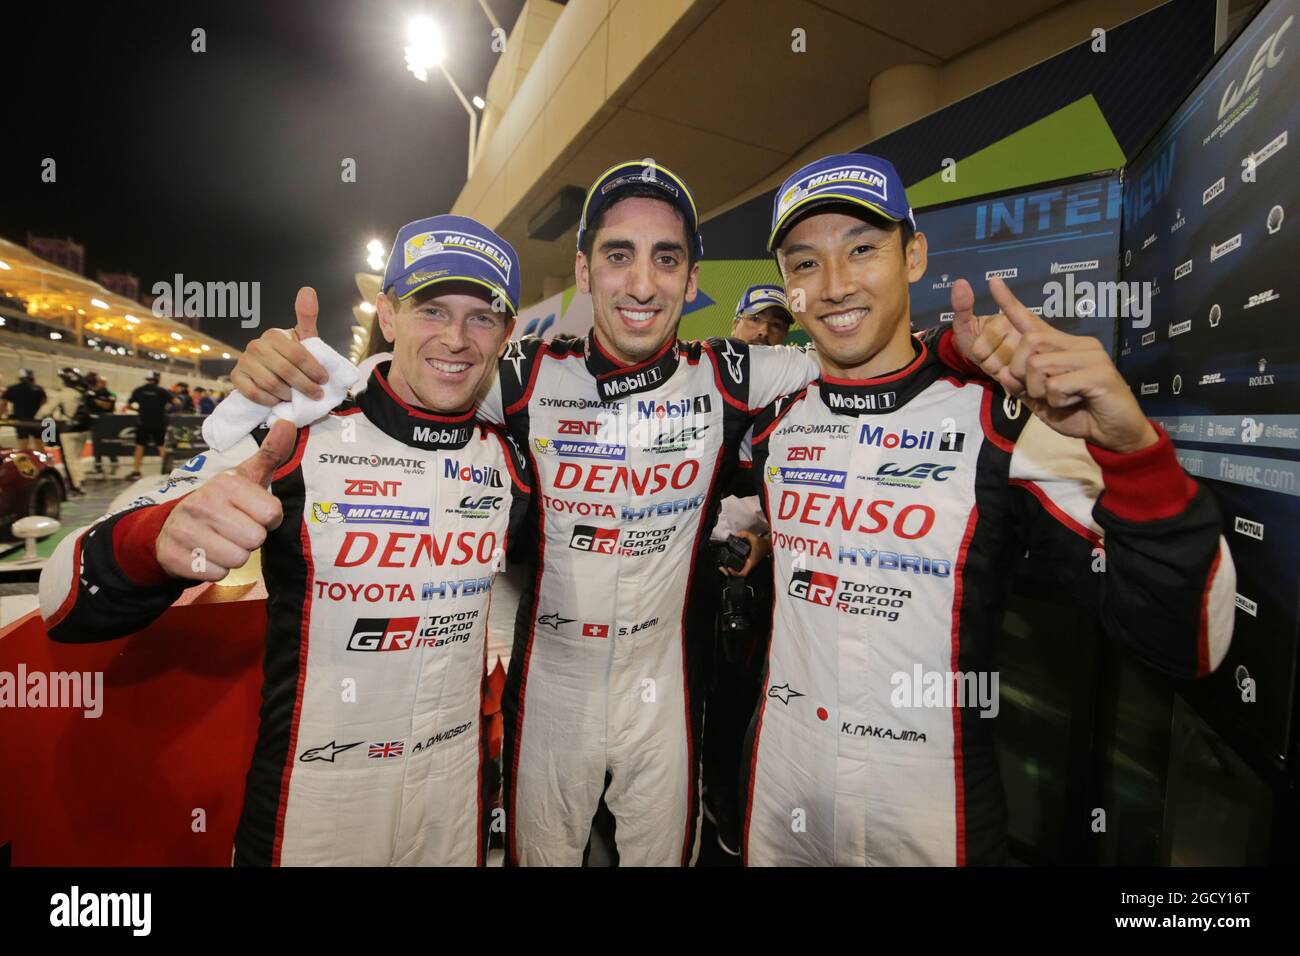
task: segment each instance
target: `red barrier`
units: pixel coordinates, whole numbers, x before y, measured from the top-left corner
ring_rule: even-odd
[[[174,606],[149,628],[129,638],[91,645],[57,644],[47,639],[39,614],[30,614],[0,633],[0,670],[17,678],[20,663],[27,672],[103,672],[102,716],[90,720],[79,709],[0,707],[0,845],[11,842],[12,864],[43,866],[121,866],[228,865],[257,727],[266,610],[264,599]]]

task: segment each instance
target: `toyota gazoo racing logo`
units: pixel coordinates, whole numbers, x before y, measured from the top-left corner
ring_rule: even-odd
[[[778,218],[784,215],[790,208],[815,190],[840,182],[852,182],[856,188],[874,195],[884,202],[888,202],[887,185],[887,177],[881,172],[865,165],[850,165],[810,176],[791,185],[782,196],[779,202],[777,212]]]
[[[811,603],[828,607],[832,604],[838,582],[838,576],[806,569],[794,570],[787,593],[792,596]]]
[[[532,444],[535,451],[541,454],[563,457],[609,460],[626,460],[626,446],[618,444],[539,437],[533,439]]]
[[[470,518],[486,518],[491,517],[493,513],[501,509],[504,496],[496,495],[486,495],[482,496],[468,495],[461,498],[458,507],[444,509],[448,512]]]
[[[503,481],[499,470],[495,467],[484,465],[463,464],[456,459],[448,458],[444,460],[443,477],[493,488],[503,488]]]
[[[317,502],[312,505],[309,519],[315,523],[404,525],[409,526],[428,526],[430,509],[395,505],[374,505],[370,504]]]
[[[422,459],[404,458],[380,455],[346,455],[330,453],[319,453],[318,458],[319,464],[336,465],[349,465],[374,468],[396,467],[401,468],[408,474],[423,474],[426,467],[426,461]]]
[[[778,466],[767,466],[767,476],[769,484],[784,484],[807,485],[843,489],[845,484],[846,472],[826,469]]]
[[[569,546],[571,549],[602,554],[614,554],[616,549],[620,530],[613,528],[609,529],[585,525],[576,525],[573,532]]]
[[[927,479],[940,482],[949,480],[949,476],[956,468],[952,466],[929,462],[905,466],[895,463],[886,463],[881,465],[874,476],[862,476],[865,480],[889,487],[921,488]]]

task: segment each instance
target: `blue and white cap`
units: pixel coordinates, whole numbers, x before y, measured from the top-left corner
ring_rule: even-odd
[[[743,293],[736,307],[736,315],[759,313],[768,308],[776,308],[783,312],[788,323],[793,323],[794,318],[782,287],[769,284],[758,284],[750,287]]]
[[[604,171],[591,186],[585,198],[577,236],[577,246],[581,249],[586,231],[602,210],[630,188],[648,188],[662,192],[663,199],[681,211],[685,219],[688,235],[695,246],[694,255],[696,260],[703,258],[703,245],[699,227],[699,216],[693,195],[683,180],[669,169],[656,163],[641,160],[617,164]]]
[[[799,215],[817,206],[835,203],[856,204],[894,221],[908,220],[915,231],[915,221],[901,178],[891,163],[880,157],[859,153],[847,153],[822,158],[799,169],[783,183],[775,198],[770,232],[767,247],[772,252]]]
[[[518,311],[520,295],[520,273],[518,256],[512,246],[492,230],[472,218],[453,215],[440,215],[410,222],[399,229],[384,273],[383,290],[394,290],[400,299],[406,299],[417,291],[435,283],[468,282],[482,286],[505,303],[512,314]]]

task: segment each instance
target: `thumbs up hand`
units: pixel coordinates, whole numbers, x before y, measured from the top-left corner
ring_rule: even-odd
[[[268,531],[278,527],[282,518],[281,503],[268,489],[274,471],[292,455],[298,433],[290,421],[276,421],[256,453],[233,469],[215,475],[198,489],[186,496],[172,511],[163,525],[156,544],[156,554],[159,565],[172,577],[201,581],[217,581],[247,562],[252,552],[263,544]],[[202,549],[203,561],[195,562],[196,549]]]
[[[328,372],[300,343],[306,339],[317,337],[318,298],[312,287],[301,287],[295,300],[295,326],[292,330],[271,328],[249,344],[231,374],[231,380],[239,392],[256,403],[269,407],[290,399],[294,388],[316,400],[324,396],[320,385],[328,381]]]

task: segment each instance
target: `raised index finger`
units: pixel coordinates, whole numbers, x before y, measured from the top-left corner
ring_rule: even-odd
[[[1033,313],[1018,300],[999,276],[988,279],[990,292],[1002,311],[1016,330],[1023,334],[1035,331],[1043,331],[1051,329],[1050,325]]]

